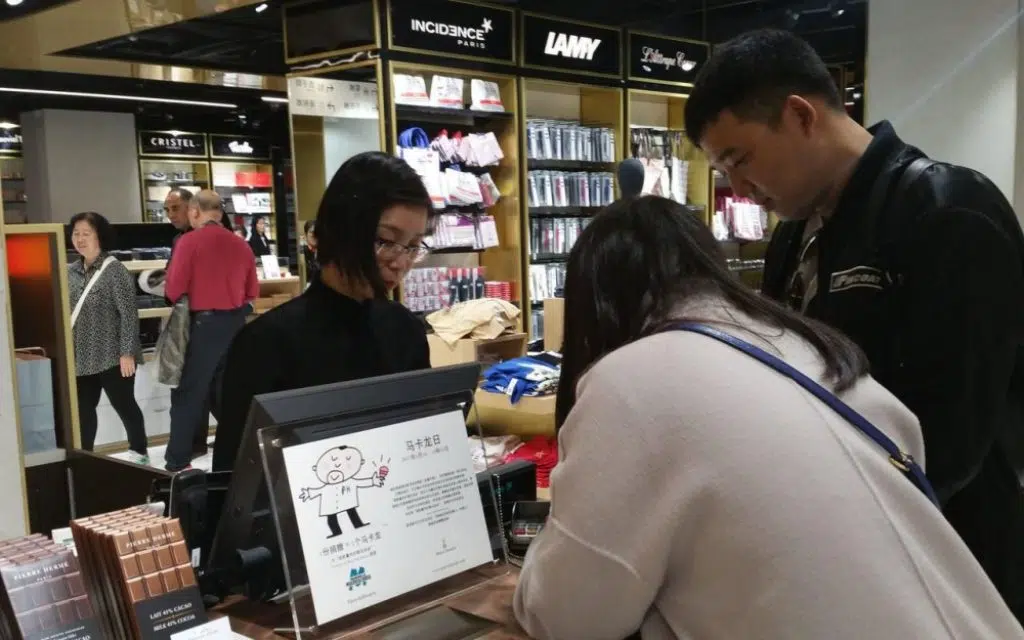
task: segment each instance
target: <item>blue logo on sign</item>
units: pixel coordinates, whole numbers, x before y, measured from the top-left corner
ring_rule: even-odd
[[[366,573],[365,568],[361,566],[359,567],[354,567],[350,569],[349,579],[346,585],[350,591],[354,590],[355,588],[365,586],[370,579],[370,575]]]

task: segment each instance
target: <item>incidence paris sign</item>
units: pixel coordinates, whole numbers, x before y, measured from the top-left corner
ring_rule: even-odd
[[[629,58],[628,75],[629,80],[677,85],[692,87],[697,74],[710,56],[710,45],[707,43],[634,32],[629,32],[627,46]]]
[[[514,64],[515,60],[514,37],[514,12],[510,9],[466,3],[455,0],[405,0],[401,2],[392,2],[389,16],[391,48],[414,51],[442,57],[446,54]]]
[[[493,555],[461,409],[283,448],[282,453],[317,623],[322,625],[416,589],[491,562]]]
[[[189,133],[174,131],[140,131],[138,135],[139,139],[139,153],[143,156],[169,156],[193,158],[205,158],[207,154],[207,139],[205,134],[197,133]]]
[[[583,23],[563,21],[523,11],[522,16],[523,48],[521,54],[522,66],[533,68],[619,78],[622,72],[621,32],[617,29]]]

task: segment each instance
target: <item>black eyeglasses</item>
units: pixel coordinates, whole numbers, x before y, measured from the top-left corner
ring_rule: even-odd
[[[375,244],[377,255],[388,258],[393,259],[404,255],[409,257],[413,263],[417,263],[426,258],[430,251],[430,248],[422,242],[416,245],[406,245],[381,238],[377,238]]]

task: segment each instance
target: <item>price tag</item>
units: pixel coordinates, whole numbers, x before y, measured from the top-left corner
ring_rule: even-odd
[[[222,617],[199,626],[177,633],[171,635],[171,640],[234,640],[245,637],[232,631],[230,624],[230,619],[226,617]]]

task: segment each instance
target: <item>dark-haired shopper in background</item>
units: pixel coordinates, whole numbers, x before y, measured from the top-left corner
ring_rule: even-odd
[[[68,280],[73,321],[73,332],[81,447],[92,452],[98,428],[97,407],[103,390],[124,424],[128,438],[130,461],[139,464],[149,464],[144,417],[134,395],[136,369],[142,362],[142,350],[139,333],[135,283],[125,265],[105,253],[112,247],[112,227],[104,216],[92,211],[74,215],[70,221],[72,245],[82,258],[68,265]]]
[[[272,253],[269,241],[266,235],[266,220],[262,217],[255,217],[251,223],[249,243],[254,255],[258,258]]]
[[[754,31],[721,45],[701,71],[685,108],[686,133],[730,180],[738,196],[751,197],[784,220],[773,235],[766,257],[764,293],[846,333],[867,353],[873,375],[918,416],[924,433],[928,474],[942,501],[945,515],[966,542],[1019,619],[1024,619],[1024,501],[1018,476],[1024,467],[1019,446],[1024,432],[1024,237],[1010,203],[983,174],[946,163],[915,162],[925,154],[899,139],[890,123],[884,121],[867,130],[851,119],[825,65],[809,45],[788,32]]]
[[[305,260],[306,276],[307,285],[315,280],[319,277],[319,264],[317,256],[317,245],[314,221],[310,220],[304,223],[304,238],[303,255]]]
[[[233,470],[252,399],[255,395],[419,369],[430,367],[424,324],[401,304],[386,299],[413,265],[428,253],[423,243],[433,214],[429,195],[417,174],[405,161],[380,152],[367,152],[351,157],[336,172],[323,195],[315,223],[320,274],[302,295],[268,312],[246,326],[234,340],[226,361],[221,390],[221,416],[214,445],[213,470]]]
[[[696,638],[856,640],[910,638],[975,640],[1024,638],[1023,631],[965,545],[926,494],[890,464],[888,453],[810,392],[756,358],[711,337],[674,328],[680,320],[701,323],[772,354],[839,397],[912,455],[920,457],[925,449],[918,421],[892,394],[870,377],[862,350],[839,333],[750,290],[729,272],[724,254],[708,228],[678,203],[651,196],[616,202],[596,216],[574,245],[566,268],[564,369],[558,393],[560,460],[551,477],[552,499],[549,523],[529,548],[514,599],[515,617],[536,640],[618,640],[641,628],[644,640]]]

